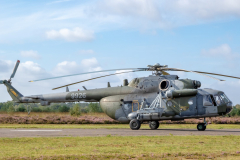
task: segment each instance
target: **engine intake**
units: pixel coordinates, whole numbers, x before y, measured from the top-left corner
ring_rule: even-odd
[[[193,83],[195,89],[202,87],[201,86],[201,82],[196,80],[194,80]]]
[[[164,91],[165,90],[167,90],[169,88],[170,84],[169,80],[162,80],[159,85],[159,88]]]

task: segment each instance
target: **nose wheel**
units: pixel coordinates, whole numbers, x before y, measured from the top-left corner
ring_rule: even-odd
[[[206,119],[205,121],[205,116],[204,118],[204,123],[199,123],[197,126],[198,131],[205,131],[207,124]]]
[[[206,128],[205,123],[199,123],[197,126],[198,131],[204,131]]]

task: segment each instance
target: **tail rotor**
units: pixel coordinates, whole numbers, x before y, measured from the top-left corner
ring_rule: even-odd
[[[20,61],[18,59],[17,61],[14,68],[9,80],[7,81],[10,82],[11,82],[11,79],[14,78],[15,75],[17,70],[20,63]],[[0,83],[1,83],[1,82],[0,81]]]
[[[10,85],[11,83],[11,79],[14,78],[15,75],[17,70],[20,63],[20,62],[18,59],[17,61],[14,68],[9,80],[0,80],[0,84],[5,84],[7,81]]]
[[[12,97],[13,101],[17,102],[21,102],[21,97],[23,97],[23,95],[14,88],[11,84],[11,79],[14,78],[15,75],[17,70],[20,63],[20,62],[18,59],[17,61],[14,68],[9,80],[0,80],[0,84],[4,84],[7,88],[7,90],[10,96]]]

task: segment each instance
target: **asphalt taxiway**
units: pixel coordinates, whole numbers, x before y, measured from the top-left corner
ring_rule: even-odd
[[[105,136],[109,135],[116,136],[165,136],[176,135],[180,136],[189,135],[211,135],[215,136],[222,135],[240,135],[240,129],[207,129],[204,131],[199,131],[195,129],[159,129],[155,130],[145,129],[136,130],[126,129],[18,129],[7,129],[3,128],[1,129],[0,130],[0,137],[7,137],[11,138],[18,137],[67,137],[71,136],[75,137],[80,136],[78,137],[91,136]]]

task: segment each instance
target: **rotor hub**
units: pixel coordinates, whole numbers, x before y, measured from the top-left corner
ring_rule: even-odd
[[[162,75],[162,70],[163,68],[167,68],[169,66],[167,65],[161,65],[158,63],[154,64],[156,65],[147,65],[149,66],[146,66],[150,68],[147,70],[152,71],[153,71],[152,74],[155,75]]]

